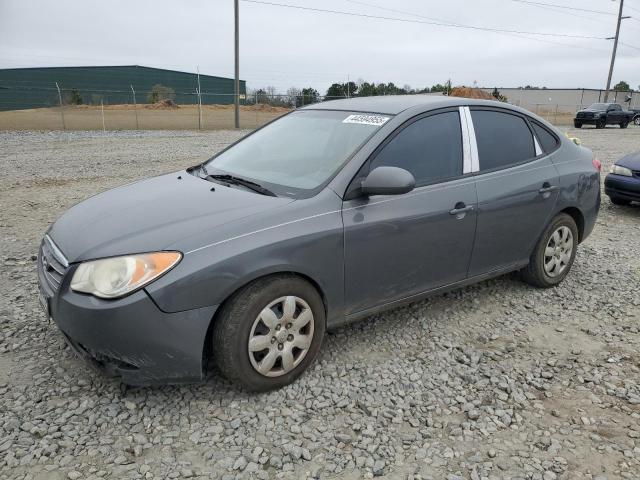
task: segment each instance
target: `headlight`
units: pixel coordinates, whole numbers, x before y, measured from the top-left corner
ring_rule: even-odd
[[[610,173],[626,176],[633,176],[633,175],[632,171],[628,168],[613,164],[610,169]]]
[[[102,298],[117,298],[138,289],[151,282],[174,267],[182,259],[182,254],[178,252],[156,252],[109,258],[82,263],[75,272],[71,282],[71,289],[77,292],[87,293]]]

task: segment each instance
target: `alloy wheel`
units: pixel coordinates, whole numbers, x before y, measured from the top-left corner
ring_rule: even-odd
[[[574,246],[574,239],[571,230],[566,226],[561,226],[552,234],[545,249],[544,258],[544,268],[545,272],[549,277],[554,278],[562,274],[567,268],[570,262]]]
[[[253,323],[249,337],[248,346],[249,358],[254,369],[262,375],[269,377],[277,377],[293,371],[304,359],[312,343],[314,331],[314,318],[312,310],[304,300],[296,296],[287,296],[276,299],[263,308]]]

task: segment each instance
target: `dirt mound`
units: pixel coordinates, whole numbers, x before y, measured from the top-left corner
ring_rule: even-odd
[[[145,108],[150,109],[176,109],[180,107],[173,100],[169,99],[165,99],[160,101],[153,104],[145,105]]]
[[[495,100],[495,98],[490,94],[484,91],[477,88],[463,87],[454,87],[451,92],[450,96],[476,99]]]
[[[290,108],[275,106],[270,105],[262,103],[247,105],[242,110],[254,111],[267,112],[272,112],[276,113],[281,112],[285,112],[290,110]]]

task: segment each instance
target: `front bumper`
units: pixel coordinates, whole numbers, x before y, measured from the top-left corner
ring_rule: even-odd
[[[75,267],[71,267],[63,279],[58,290],[53,293],[49,287],[39,264],[38,274],[41,290],[47,298],[50,315],[64,335],[67,342],[80,356],[109,375],[121,377],[122,382],[131,385],[141,385],[196,382],[203,380],[205,340],[209,325],[218,306],[213,306],[174,313],[166,313],[160,310],[143,289],[123,298],[114,300],[105,300],[71,291],[69,285]]]
[[[594,125],[600,122],[602,118],[574,118],[574,123],[579,123],[585,125]]]
[[[627,200],[640,202],[640,178],[636,176],[630,177],[614,174],[608,174],[605,179],[605,193],[610,197],[615,197]]]

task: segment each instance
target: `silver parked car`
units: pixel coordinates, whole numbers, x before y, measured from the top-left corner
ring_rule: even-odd
[[[73,349],[93,364],[133,385],[203,380],[208,359],[212,359],[226,377],[252,390],[266,390],[291,383],[315,360],[327,329],[434,294],[518,270],[526,282],[539,287],[553,287],[569,274],[578,246],[593,230],[600,203],[600,165],[589,150],[573,143],[544,120],[524,110],[503,103],[433,96],[397,96],[330,101],[299,109],[254,132],[199,166],[126,185],[93,197],[71,208],[46,232],[39,255],[40,298],[47,315],[55,321]]]

